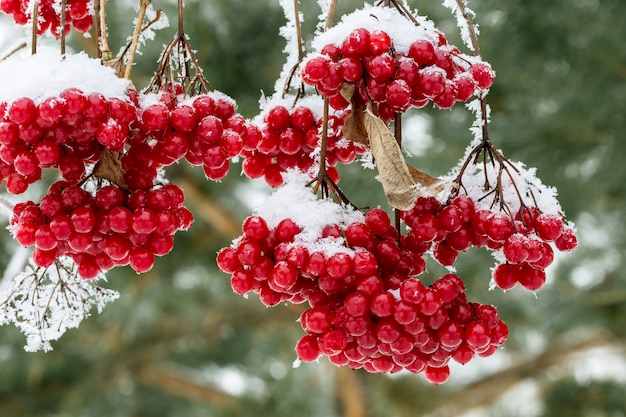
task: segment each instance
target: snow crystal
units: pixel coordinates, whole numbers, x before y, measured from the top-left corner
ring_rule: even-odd
[[[397,52],[404,54],[408,53],[410,45],[418,39],[426,39],[434,43],[438,42],[435,26],[432,22],[424,17],[413,14],[419,22],[419,27],[402,15],[395,8],[366,5],[363,9],[359,9],[352,13],[344,15],[339,23],[327,31],[319,34],[312,42],[314,49],[319,51],[327,44],[341,45],[344,39],[356,28],[364,28],[370,31],[377,30],[383,30],[390,36],[394,43],[394,47]]]
[[[13,277],[5,276],[0,292],[0,325],[12,323],[18,327],[26,337],[25,350],[33,352],[39,350],[48,351],[52,349],[50,342],[58,339],[69,329],[78,327],[81,321],[90,315],[94,306],[99,313],[109,303],[117,299],[120,295],[115,291],[97,286],[97,280],[85,280],[78,276],[75,263],[69,258],[63,257],[50,267],[43,268],[30,265],[22,272]]]
[[[128,80],[118,78],[112,68],[101,65],[99,60],[90,58],[84,53],[62,55],[53,48],[39,48],[37,54],[32,55],[26,51],[19,52],[0,62],[0,79],[5,81],[0,84],[0,101],[10,102],[27,96],[37,103],[48,97],[58,96],[63,90],[72,87],[80,89],[86,94],[99,93],[108,98],[116,97],[124,98],[126,89],[131,85]]]
[[[281,94],[293,70],[298,64],[299,59],[298,54],[299,47],[298,40],[298,28],[296,22],[296,18],[294,4],[293,0],[280,0],[280,4],[287,20],[286,24],[279,29],[279,34],[287,41],[283,51],[287,56],[280,75],[276,81],[275,86],[275,94]],[[290,80],[292,86],[299,86],[301,83],[299,72],[296,70]],[[298,17],[301,24],[303,21],[303,15],[299,11]]]
[[[477,209],[497,209],[503,202],[513,214],[520,210],[522,203],[529,207],[536,207],[544,213],[549,214],[562,214],[562,210],[557,198],[557,191],[554,187],[550,187],[543,184],[536,174],[536,168],[527,167],[521,162],[509,161],[504,163],[505,170],[499,171],[500,165],[496,160],[493,164],[489,158],[486,164],[479,163],[468,165],[462,176],[461,182],[462,186],[461,193],[469,195],[475,201]],[[464,157],[457,166],[443,180],[449,184],[458,176],[466,157]],[[501,201],[497,201],[494,190],[498,185],[498,181],[502,190]],[[486,178],[489,185],[489,190],[485,190]],[[443,193],[449,195],[450,189]]]
[[[318,95],[309,95],[299,98],[296,102],[296,96],[291,94],[283,96],[276,94],[274,96],[268,97],[262,96],[259,103],[260,105],[260,113],[254,118],[254,122],[261,124],[264,118],[271,109],[277,106],[282,106],[291,112],[294,109],[300,106],[309,108],[317,119],[321,119],[323,116],[323,98]]]
[[[457,20],[457,26],[459,27],[463,43],[472,51],[474,51],[473,43],[471,38],[469,25],[466,17],[458,4],[457,0],[443,0],[443,6],[451,10]],[[467,7],[467,0],[462,0],[465,14],[473,20],[475,13]],[[478,27],[475,23],[473,29],[477,36],[479,33]]]
[[[319,199],[306,184],[311,181],[309,176],[299,171],[292,170],[284,174],[285,183],[270,196],[261,206],[256,209],[255,213],[264,219],[270,228],[274,228],[283,220],[288,218],[295,222],[303,230],[295,237],[294,244],[304,245],[310,252],[320,251],[328,256],[338,252],[352,253],[352,250],[347,248],[342,238],[321,238],[323,229],[329,225],[337,225],[343,230],[351,223],[364,221],[364,214],[352,208],[343,206],[329,199]]]
[[[146,41],[155,39],[156,31],[170,27],[170,21],[162,9],[156,10],[151,2],[147,5],[145,12],[144,20],[153,23],[149,25],[143,24],[142,25],[143,30],[139,33],[137,54],[141,55],[141,46],[145,45]],[[138,17],[135,17],[132,23],[134,28],[137,24]],[[127,43],[131,43],[133,35],[130,35],[127,39]],[[138,13],[141,2],[139,2],[135,7],[135,9]],[[125,45],[120,50],[121,53],[125,48]]]

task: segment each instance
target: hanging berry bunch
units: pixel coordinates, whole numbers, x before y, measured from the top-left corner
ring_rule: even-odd
[[[255,147],[258,140],[259,132],[237,113],[235,101],[227,95],[216,90],[204,76],[183,28],[182,9],[182,2],[179,2],[178,32],[165,47],[159,61],[157,69],[148,87],[139,95],[138,110],[143,138],[140,149],[135,155],[140,156],[147,150],[153,157],[152,166],[137,165],[133,162],[128,166],[135,166],[136,171],[143,172],[147,169],[154,172],[160,168],[175,163],[183,158],[192,165],[202,166],[207,178],[216,181],[222,179],[228,172],[231,160],[239,156],[245,144],[249,149]]]
[[[300,360],[311,362],[325,354],[333,364],[375,372],[396,372],[402,369],[424,374],[432,383],[442,383],[449,376],[449,360],[465,363],[475,356],[489,356],[506,340],[508,329],[493,307],[466,301],[464,282],[454,274],[445,275],[428,287],[415,277],[425,272],[425,253],[430,247],[411,234],[400,235],[386,211],[376,208],[364,213],[326,199],[317,199],[305,185],[308,175],[292,173],[288,175],[288,181],[243,223],[243,235],[218,253],[218,265],[222,271],[230,273],[232,289],[241,296],[254,291],[266,306],[275,306],[282,302],[307,303],[310,307],[300,316],[300,324],[307,334],[297,343],[296,351]]]
[[[312,176],[317,173],[321,156],[321,134],[326,125],[327,139],[324,156],[328,174],[335,183],[339,181],[339,175],[335,167],[338,163],[349,164],[355,161],[357,156],[365,152],[365,147],[344,138],[342,128],[348,111],[333,111],[324,122],[323,111],[324,101],[318,96],[309,96],[300,98],[288,95],[279,99],[272,99],[266,103],[264,109],[253,122],[252,128],[256,127],[258,132],[258,142],[245,144],[241,155],[244,159],[242,167],[245,175],[253,179],[263,177],[270,186],[277,187],[283,184],[283,176],[289,169],[298,169],[304,172],[310,172]]]
[[[68,33],[72,27],[80,32],[88,32],[91,28],[94,22],[93,17],[94,1],[102,1],[100,0],[63,0],[62,2],[58,0],[0,0],[0,10],[5,13],[13,16],[15,23],[19,25],[33,25],[36,29],[36,33],[40,35],[49,31],[54,37],[59,38],[64,34]]]
[[[508,328],[494,306],[468,301],[464,282],[458,274],[448,273],[427,286],[419,279],[425,272],[427,255],[446,267],[454,267],[459,253],[472,246],[488,248],[498,261],[484,279],[506,291],[519,283],[526,289],[537,290],[545,283],[545,269],[553,262],[554,250],[571,250],[577,245],[572,223],[567,223],[553,191],[536,178],[533,170],[505,158],[488,140],[486,95],[495,75],[488,64],[476,56],[467,56],[446,41],[445,37],[429,20],[412,14],[399,2],[386,2],[395,7],[367,7],[344,17],[338,25],[316,36],[312,43],[315,51],[302,60],[300,77],[324,98],[320,146],[322,156],[328,151],[328,139],[338,127],[328,121],[331,108],[346,115],[338,120],[344,139],[372,152],[384,191],[397,216],[394,222],[383,209],[356,210],[337,186],[322,157],[317,177],[283,170],[294,167],[310,170],[308,160],[283,156],[304,148],[302,138],[292,131],[302,113],[274,103],[262,114],[262,139],[243,165],[251,177],[264,176],[271,185],[284,184],[242,224],[243,235],[218,253],[218,267],[229,274],[233,290],[242,296],[254,292],[267,307],[282,303],[309,304],[298,320],[306,334],[296,344],[298,359],[307,362],[326,356],[334,365],[390,374],[402,370],[422,374],[435,385],[448,380],[450,360],[464,364],[476,357],[490,356],[508,339]],[[434,178],[406,164],[401,150],[402,114],[411,107],[420,108],[431,102],[443,110],[475,96],[477,134],[471,150],[448,176]],[[267,173],[251,162],[262,154],[279,155],[272,163],[283,161],[281,177],[272,184]],[[321,189],[322,199],[315,197]]]
[[[316,38],[314,45],[320,51],[310,55],[304,62],[302,68],[302,79],[308,84],[315,86],[318,92],[329,99],[333,107],[344,108],[349,104],[341,90],[345,83],[355,86],[353,100],[360,104],[371,102],[377,105],[381,118],[387,121],[393,120],[395,114],[404,112],[412,107],[420,108],[432,102],[440,108],[450,108],[458,101],[466,101],[476,93],[489,88],[493,82],[494,74],[489,65],[481,60],[462,54],[457,47],[449,45],[443,33],[437,30],[432,23],[421,17],[401,18],[398,9],[387,7],[360,10],[344,18],[340,24]]]

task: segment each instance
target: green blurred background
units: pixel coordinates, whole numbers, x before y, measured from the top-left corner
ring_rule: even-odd
[[[511,330],[510,340],[494,356],[452,368],[452,376],[444,386],[432,387],[419,376],[403,374],[390,377],[336,368],[325,360],[293,369],[294,345],[303,332],[295,321],[304,307],[280,306],[267,310],[254,296],[246,300],[232,293],[228,280],[215,266],[215,253],[240,233],[240,223],[251,212],[250,197],[271,191],[265,185],[245,180],[236,164],[226,179],[218,184],[205,181],[201,170],[180,166],[170,170],[169,177],[184,188],[197,220],[189,232],[177,233],[174,252],[158,261],[153,271],[138,277],[128,269],[109,272],[106,286],[118,290],[122,297],[54,343],[50,353],[24,353],[24,338],[15,327],[0,327],[0,416],[58,417],[83,416],[143,417],[190,416],[312,416],[328,417],[437,416],[493,417],[568,416],[618,417],[626,415],[626,278],[622,258],[626,251],[625,208],[626,188],[626,47],[626,3],[622,0],[472,0],[469,5],[476,13],[482,55],[498,73],[488,100],[492,108],[490,139],[511,158],[536,167],[543,182],[558,188],[561,203],[569,219],[576,221],[580,244],[573,254],[563,255],[549,270],[548,283],[535,294],[518,288],[506,293],[487,290],[493,259],[481,250],[462,254],[458,272],[467,283],[470,298],[495,305]],[[250,118],[256,114],[261,90],[270,95],[284,61],[284,40],[277,33],[286,20],[277,0],[186,0],[185,26],[207,77],[216,88],[238,100],[240,112]],[[433,175],[445,174],[462,155],[472,135],[467,131],[474,117],[460,104],[450,111],[422,109],[406,122],[405,142],[413,154],[410,163]],[[165,11],[172,24],[142,47],[133,76],[136,87],[145,88],[164,44],[175,34],[176,2],[154,0],[152,5]],[[374,172],[364,172],[358,164],[342,169],[342,189],[358,206],[384,204],[380,190],[370,186]],[[111,1],[108,7],[109,42],[115,52],[132,32],[135,1]],[[438,1],[410,0],[409,5],[434,20],[453,44],[461,45],[454,17]],[[310,40],[320,11],[316,1],[302,0],[305,39]],[[0,272],[4,269],[15,244],[5,232],[0,239]],[[0,54],[24,32],[12,30],[10,18],[1,15],[0,32],[15,37],[0,46]],[[72,34],[71,47],[93,53],[93,40]],[[359,0],[340,0],[338,16],[363,5]],[[430,264],[429,280],[443,271]]]

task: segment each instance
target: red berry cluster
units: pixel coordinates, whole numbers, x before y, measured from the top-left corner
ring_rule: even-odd
[[[298,341],[296,348],[299,358],[304,361],[313,361],[323,354],[333,363],[339,366],[346,365],[354,369],[362,368],[373,373],[393,373],[404,369],[416,374],[423,372],[427,380],[435,384],[444,383],[450,375],[449,363],[451,359],[464,365],[476,356],[491,356],[508,337],[508,326],[501,320],[494,306],[467,302],[463,281],[457,275],[448,274],[436,280],[430,287],[425,287],[421,281],[415,278],[405,278],[396,292],[373,287],[361,286],[350,292],[341,300],[330,300],[307,309],[300,317],[300,323],[307,334]]]
[[[325,227],[319,239],[334,239],[344,249],[328,253],[318,250],[311,250],[297,239],[302,229],[288,217],[270,229],[263,218],[255,215],[247,218],[243,225],[243,236],[217,254],[218,265],[222,271],[231,274],[231,286],[236,293],[244,295],[251,291],[257,293],[264,305],[273,306],[283,302],[301,303],[308,302],[311,307],[301,315],[301,325],[308,334],[298,342],[296,350],[301,361],[313,361],[323,354],[336,364],[365,369],[371,372],[396,372],[404,368],[415,373],[425,372],[425,376],[433,383],[445,382],[449,374],[448,362],[451,358],[466,364],[474,355],[489,356],[506,338],[508,331],[493,307],[467,303],[463,282],[456,276],[450,274],[438,280],[429,288],[413,277],[424,272],[426,266],[424,255],[430,246],[406,234],[398,245],[398,232],[391,224],[388,214],[382,209],[371,209],[365,216],[363,222],[352,222],[344,228],[331,224]]]
[[[85,177],[87,166],[99,161],[101,148],[105,147],[115,152],[123,150],[129,139],[131,123],[136,119],[135,105],[129,99],[107,98],[98,93],[85,94],[77,89],[71,88],[63,91],[60,95],[43,99],[37,105],[31,98],[25,97],[6,103],[0,103],[0,182],[6,178],[6,190],[14,194],[21,194],[33,183],[41,178],[41,168],[55,168],[66,181],[76,184]]]
[[[339,44],[327,44],[320,52],[305,61],[301,73],[302,79],[307,83],[316,87],[322,95],[329,98],[333,106],[340,109],[349,106],[340,91],[343,83],[353,83],[357,88],[354,97],[363,103],[372,102],[378,104],[381,117],[385,120],[392,120],[395,113],[402,113],[411,107],[421,108],[431,101],[440,108],[450,108],[458,101],[467,101],[477,90],[490,88],[495,75],[487,63],[479,61],[470,64],[467,58],[463,57],[456,47],[448,45],[445,36],[439,32],[435,32],[436,42],[429,39],[416,39],[406,53],[395,50],[393,39],[383,30],[370,31],[364,28],[356,28]]]
[[[554,258],[552,243],[559,251],[570,251],[578,244],[573,228],[564,222],[562,215],[542,213],[536,208],[523,206],[513,219],[505,212],[477,208],[474,200],[467,195],[461,195],[452,199],[449,204],[443,205],[434,198],[420,198],[412,209],[402,213],[402,218],[409,228],[408,236],[417,241],[432,247],[433,258],[445,266],[453,266],[459,253],[471,247],[485,247],[494,252],[499,264],[495,267],[493,276],[494,284],[504,290],[512,289],[518,282],[528,290],[538,290],[546,280],[545,270],[552,262]]]
[[[93,24],[93,0],[68,0],[65,13],[65,26],[63,29],[67,35],[73,26],[78,32],[86,32],[90,30]],[[61,37],[61,6],[59,0],[38,0],[38,9],[37,33],[40,35],[49,30],[51,34],[57,38]],[[5,13],[12,15],[15,22],[20,25],[25,25],[32,20],[32,12],[29,10],[33,2],[30,0],[0,0],[0,10]]]
[[[277,187],[283,184],[282,174],[289,169],[296,168],[304,172],[308,172],[319,157],[314,151],[319,151],[322,125],[322,118],[317,116],[312,109],[305,104],[299,104],[290,110],[286,106],[278,105],[271,106],[262,116],[262,122],[259,127],[260,135],[257,143],[253,146],[245,146],[242,155],[244,159],[242,168],[245,175],[252,179],[263,177],[270,186]],[[329,114],[326,149],[326,161],[327,171],[333,182],[338,182],[339,177],[334,165],[340,162],[346,164],[353,162],[358,154],[362,154],[365,149],[351,141],[344,139],[341,129],[346,112]]]
[[[114,185],[101,187],[92,195],[81,188],[66,181],[58,181],[51,186],[38,205],[31,201],[15,204],[10,226],[18,243],[26,247],[34,246],[33,260],[37,266],[48,267],[61,256],[69,256],[77,263],[79,275],[87,279],[96,277],[99,273],[117,266],[130,265],[138,274],[152,269],[156,257],[169,253],[173,247],[173,235],[179,230],[188,230],[194,217],[183,205],[184,197],[182,190],[174,185],[167,185],[147,191],[139,190],[129,193]]]
[[[234,101],[222,93],[211,93],[199,95],[189,98],[167,91],[162,91],[157,94],[146,94],[140,97],[138,111],[141,149],[136,153],[136,157],[145,159],[146,151],[153,157],[151,161],[134,161],[127,166],[135,167],[134,171],[139,175],[147,170],[155,176],[158,169],[172,164],[184,158],[192,165],[202,166],[205,174],[211,180],[221,180],[228,172],[231,159],[239,155],[246,144],[257,140],[258,132],[236,111]]]

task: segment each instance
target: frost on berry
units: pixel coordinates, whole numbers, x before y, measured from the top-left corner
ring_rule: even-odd
[[[316,37],[313,42],[315,52],[306,57],[301,72],[302,81],[315,87],[319,93],[332,99],[330,104],[337,109],[342,109],[347,105],[336,97],[342,82],[355,85],[355,97],[377,104],[383,120],[392,120],[395,113],[403,113],[411,107],[421,108],[431,101],[440,108],[450,108],[458,101],[465,101],[481,89],[489,88],[495,75],[488,64],[463,55],[458,49],[448,44],[443,34],[435,29],[433,23],[421,16],[413,16],[417,24],[403,16],[393,7],[372,7],[353,12],[332,28]]]

